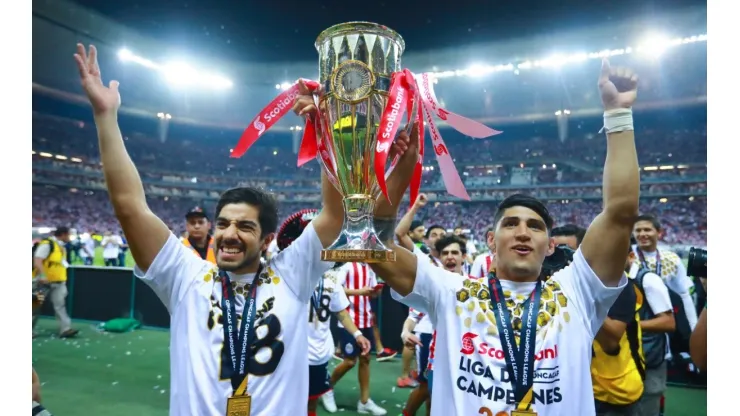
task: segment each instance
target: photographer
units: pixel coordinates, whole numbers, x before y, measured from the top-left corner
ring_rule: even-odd
[[[690,355],[692,360],[702,372],[706,372],[707,366],[707,317],[706,300],[695,328],[691,335],[690,342]],[[707,254],[706,250],[692,248],[689,253],[688,274],[700,280],[706,298],[707,290],[707,275],[706,271],[707,261]]]

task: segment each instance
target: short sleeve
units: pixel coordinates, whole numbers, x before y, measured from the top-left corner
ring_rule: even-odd
[[[343,287],[339,284],[334,284],[333,291],[331,297],[329,308],[332,313],[336,313],[346,309],[350,304],[349,300],[344,291]]]
[[[650,272],[643,275],[642,285],[644,290],[647,301],[653,313],[656,314],[672,311],[673,309],[667,286],[657,274]]]
[[[586,327],[591,338],[597,333],[606,317],[609,310],[626,285],[628,280],[624,273],[617,287],[606,287],[590,266],[579,248],[574,255],[574,259],[570,265],[555,274],[552,279],[558,282],[568,300],[569,304],[573,306],[577,315]]]
[[[288,247],[276,255],[269,265],[276,269],[277,275],[281,277],[298,299],[302,302],[308,302],[323,274],[331,268],[332,263],[321,261],[321,252],[323,246],[315,230],[313,223],[309,223],[300,236]]]
[[[39,243],[34,253],[34,257],[36,258],[45,259],[50,255],[51,249],[51,243],[47,241],[46,241]]]
[[[485,275],[483,271],[486,258],[486,254],[482,254],[477,256],[474,261],[470,271],[470,276],[474,278],[481,278]]]
[[[435,326],[437,321],[436,315],[437,311],[443,309],[445,303],[454,298],[454,294],[457,289],[462,286],[463,276],[448,271],[442,268],[431,264],[428,259],[417,258],[417,267],[414,286],[411,293],[406,296],[402,296],[395,291],[391,291],[391,294],[394,299],[410,307],[429,314],[430,318]]]
[[[171,232],[169,237],[146,272],[135,266],[134,271],[135,276],[141,279],[153,289],[168,310],[172,314],[185,294],[199,278],[212,271],[215,266],[195,255],[176,238]]]
[[[623,322],[628,324],[632,322],[635,318],[637,297],[636,296],[634,288],[632,284],[628,284],[623,290],[609,310],[608,315],[609,318]]]

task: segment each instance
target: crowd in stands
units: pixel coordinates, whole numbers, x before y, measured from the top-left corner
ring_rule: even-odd
[[[477,140],[461,137],[448,138],[448,145],[473,202],[465,203],[450,197],[445,190],[433,157],[426,153],[422,188],[432,203],[420,214],[426,223],[439,223],[450,229],[459,226],[470,230],[471,237],[480,240],[495,209],[495,203],[513,192],[525,192],[547,200],[559,223],[575,223],[586,227],[600,209],[602,165],[606,143],[591,133],[575,135],[562,142],[556,138],[532,137]],[[256,145],[241,159],[230,158],[228,140],[192,137],[171,137],[163,141],[123,125],[127,148],[139,169],[153,210],[176,232],[183,232],[185,211],[195,203],[210,207],[223,190],[236,186],[257,186],[273,191],[281,203],[281,214],[284,218],[299,209],[319,206],[319,164],[313,162],[298,168],[290,137],[275,134]],[[97,141],[94,126],[87,122],[33,113],[33,224],[41,226],[68,225],[80,231],[119,231],[108,200],[97,154]],[[706,128],[701,123],[695,128],[683,128],[670,132],[647,126],[637,137],[641,167],[642,211],[658,215],[667,227],[662,240],[669,244],[706,245]]]

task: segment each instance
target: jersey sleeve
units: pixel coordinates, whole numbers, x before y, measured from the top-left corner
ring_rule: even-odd
[[[320,252],[324,248],[311,222],[309,223],[299,237],[287,248],[275,256],[271,264],[279,276],[283,279],[294,294],[302,302],[308,302],[323,274],[331,268],[332,263],[320,261]]]
[[[329,307],[331,313],[336,313],[342,311],[349,307],[350,303],[346,294],[341,284],[338,283],[334,285]]]
[[[635,319],[636,305],[637,300],[635,291],[633,286],[629,283],[622,291],[610,309],[607,316],[612,319],[620,321],[629,324]]]
[[[425,314],[416,309],[410,308],[409,311],[408,319],[409,319],[413,320],[417,326],[419,323],[425,315]]]
[[[422,253],[423,257],[417,256],[417,267],[414,286],[411,293],[406,296],[402,296],[396,292],[392,290],[391,295],[394,299],[410,307],[425,313],[428,313],[433,324],[436,326],[437,318],[437,312],[445,309],[445,305],[450,299],[455,300],[454,295],[456,290],[461,287],[464,277],[431,264],[428,258]]]
[[[687,271],[682,261],[678,258],[676,262],[677,270],[674,278],[666,280],[666,283],[670,289],[677,293],[681,298],[688,322],[692,330],[695,328],[698,318],[695,305],[692,296],[691,296],[695,289],[694,287],[694,283],[687,274]]]
[[[138,266],[134,266],[134,274],[150,286],[170,312],[172,314],[185,294],[201,276],[213,272],[213,265],[194,254],[177,239],[174,234],[170,234],[168,239],[155,258],[148,270],[144,272]]]
[[[47,241],[42,241],[44,242],[39,243],[34,253],[34,257],[36,258],[45,259],[50,255],[51,251],[51,243]]]
[[[653,313],[656,314],[672,311],[672,305],[668,289],[662,279],[657,274],[649,272],[644,274],[642,283],[646,299]]]
[[[606,287],[587,262],[579,248],[574,255],[572,263],[564,269],[556,273],[552,279],[560,284],[569,304],[573,306],[575,314],[586,327],[589,335],[592,339],[600,328],[610,308],[627,284],[627,278],[624,273],[617,287]]]

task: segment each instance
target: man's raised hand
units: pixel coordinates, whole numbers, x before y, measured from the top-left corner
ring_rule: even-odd
[[[77,44],[77,52],[74,56],[79,71],[81,84],[92,106],[95,115],[101,115],[116,112],[120,106],[121,101],[118,89],[119,83],[116,81],[110,81],[108,88],[103,84],[100,70],[97,59],[97,50],[92,44],[87,52],[82,44]]]

